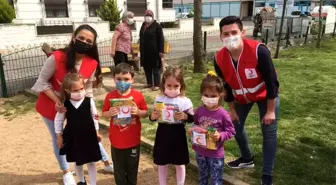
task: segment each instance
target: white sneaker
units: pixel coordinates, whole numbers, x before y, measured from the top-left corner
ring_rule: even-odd
[[[104,171],[110,173],[114,173],[114,171],[113,164],[110,164],[112,165],[106,166],[104,167]]]
[[[69,172],[63,175],[63,181],[64,185],[76,185],[76,183],[74,178],[72,172]]]

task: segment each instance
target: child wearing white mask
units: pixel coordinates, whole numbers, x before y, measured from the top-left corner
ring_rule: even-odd
[[[181,69],[177,68],[168,68],[164,73],[162,78],[161,89],[162,95],[157,97],[155,101],[154,110],[150,116],[150,120],[154,121],[158,120],[159,123],[156,134],[154,148],[153,152],[154,162],[158,166],[159,178],[159,185],[167,185],[168,165],[169,164],[175,165],[176,173],[177,185],[184,185],[186,173],[185,169],[185,165],[189,163],[189,154],[186,134],[185,123],[189,122],[189,123],[193,122],[193,106],[191,100],[184,95],[186,87]]]
[[[83,165],[87,163],[90,182],[90,185],[96,185],[96,166],[95,162],[100,161],[102,157],[98,144],[102,137],[98,133],[99,126],[98,121],[98,116],[94,101],[91,97],[85,97],[84,81],[81,75],[77,73],[72,73],[65,76],[62,86],[61,98],[64,102],[67,111],[63,113],[57,113],[54,121],[55,123],[55,131],[57,135],[57,143],[60,149],[60,155],[66,155],[67,162],[76,162],[75,169],[79,185],[86,185],[86,181],[84,175]],[[63,124],[65,119],[68,121],[63,131]]]
[[[193,142],[196,138],[196,143],[193,143],[193,148],[196,153],[196,160],[199,168],[198,185],[216,184],[223,184],[224,156],[224,150],[223,143],[232,138],[235,134],[235,130],[228,112],[219,105],[224,96],[224,89],[223,84],[219,77],[216,76],[215,72],[209,72],[207,76],[203,79],[200,90],[201,92],[203,105],[196,110],[194,117],[194,127],[189,129],[188,130],[188,134],[193,136]],[[208,140],[211,140],[215,146],[209,148]],[[214,132],[207,133],[212,128]],[[201,129],[204,132],[197,132]]]

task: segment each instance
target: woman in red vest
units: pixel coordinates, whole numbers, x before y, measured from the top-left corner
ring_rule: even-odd
[[[232,168],[249,168],[254,167],[253,155],[249,146],[246,132],[245,131],[245,121],[254,103],[258,104],[259,114],[263,137],[263,169],[261,177],[262,185],[273,185],[273,171],[275,158],[277,147],[277,124],[279,109],[279,104],[278,92],[279,84],[269,50],[265,45],[257,41],[243,38],[245,35],[242,22],[239,17],[233,16],[229,16],[222,19],[219,25],[221,33],[220,35],[223,42],[223,47],[216,55],[214,66],[218,76],[222,78],[225,83],[225,89],[227,94],[226,99],[229,105],[231,118],[234,124],[236,133],[235,137],[240,149],[241,157],[228,163],[228,166]]]
[[[64,174],[63,177],[63,181],[65,185],[76,185],[72,174],[69,170],[69,166],[65,156],[59,154],[59,149],[57,145],[57,139],[54,126],[54,119],[57,111],[59,112],[66,111],[60,99],[60,95],[61,85],[66,74],[74,72],[78,72],[83,76],[85,83],[86,96],[93,97],[92,87],[101,84],[101,71],[97,46],[96,41],[97,37],[97,33],[90,25],[80,25],[75,31],[68,47],[60,50],[54,51],[52,55],[47,60],[43,66],[37,81],[32,89],[39,93],[36,105],[36,110],[42,117],[52,137],[53,150],[60,167]],[[112,171],[113,169],[106,152],[102,145],[99,142],[103,160],[105,164],[105,170]]]

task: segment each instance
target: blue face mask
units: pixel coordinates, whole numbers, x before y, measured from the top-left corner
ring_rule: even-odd
[[[126,92],[130,87],[132,85],[128,82],[121,81],[117,82],[116,83],[116,88],[122,93]]]

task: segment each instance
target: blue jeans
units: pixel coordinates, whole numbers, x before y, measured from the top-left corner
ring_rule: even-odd
[[[42,117],[47,127],[52,138],[52,142],[53,150],[55,156],[58,162],[59,166],[61,170],[69,170],[69,164],[66,159],[66,156],[64,155],[60,155],[59,152],[59,148],[57,145],[57,137],[55,131],[54,125],[54,121],[48,119],[44,117]],[[100,142],[99,145],[102,157],[102,161],[108,161],[109,159],[109,157],[102,144]]]
[[[277,96],[275,107],[275,116],[276,118],[274,123],[270,125],[261,124],[262,133],[263,137],[263,169],[262,174],[268,175],[272,175],[273,171],[276,153],[277,147],[277,122],[279,118],[279,114],[280,102],[279,98]],[[240,124],[236,121],[232,122],[234,123],[236,133],[235,138],[238,144],[240,149],[241,155],[244,159],[248,159],[252,157],[252,153],[248,143],[247,135],[245,129],[245,122],[248,115],[254,103],[247,104],[243,104],[235,103],[235,107],[239,120]],[[267,100],[259,102],[255,102],[258,104],[260,123],[266,113],[267,109]]]
[[[209,178],[210,176],[210,185],[222,185],[223,183],[224,160],[224,158],[210,158],[202,156],[196,153],[196,159],[199,169],[198,181],[198,185],[208,185]]]

